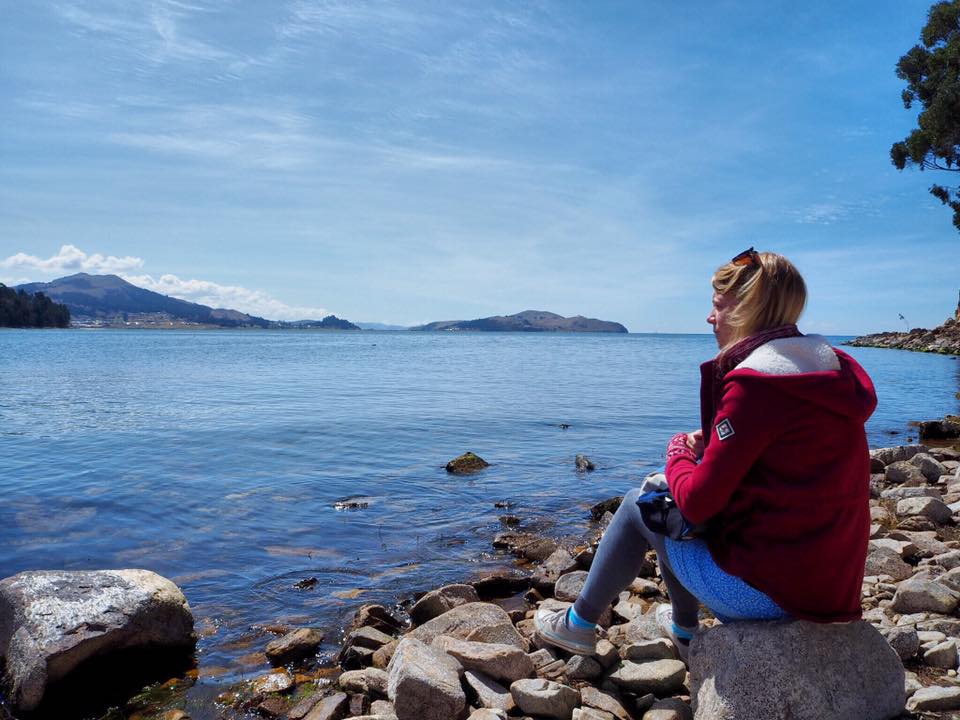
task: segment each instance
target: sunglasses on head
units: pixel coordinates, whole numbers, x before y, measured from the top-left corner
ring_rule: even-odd
[[[751,245],[751,247],[735,256],[730,262],[732,265],[739,266],[760,266],[760,257],[758,251],[757,253]]]

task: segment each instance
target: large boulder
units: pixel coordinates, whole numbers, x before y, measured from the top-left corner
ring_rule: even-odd
[[[463,668],[481,672],[496,680],[509,683],[519,679],[530,677],[534,674],[534,664],[528,655],[521,649],[514,645],[495,643],[465,641],[447,636],[441,636],[432,641],[432,646],[456,659]]]
[[[399,643],[388,668],[388,697],[394,705],[398,720],[454,720],[460,717],[466,707],[466,697],[460,682],[461,668],[456,660],[414,638],[406,637]]]
[[[452,584],[428,592],[412,606],[409,613],[412,621],[415,625],[420,625],[442,614],[455,607],[471,602],[478,602],[480,599],[476,590],[472,585],[460,584]]]
[[[17,711],[31,711],[39,706],[50,686],[66,678],[88,660],[105,658],[119,651],[156,648],[182,649],[188,653],[194,646],[193,618],[186,598],[173,582],[147,570],[109,570],[105,571],[28,571],[0,581],[0,654],[5,660],[5,681],[11,702]],[[157,667],[158,676],[164,668]]]
[[[956,609],[960,595],[949,587],[939,582],[919,578],[905,581],[899,585],[893,599],[892,606],[895,611],[902,613],[934,612],[947,615],[952,613]]]
[[[474,602],[458,606],[427,622],[412,631],[408,636],[429,644],[437,637],[443,635],[469,641],[508,644],[526,650],[525,642],[512,623],[506,611],[494,604],[482,602]]]
[[[741,720],[746,717],[770,720],[884,720],[898,716],[903,711],[905,700],[904,671],[899,657],[875,628],[867,622],[825,624],[791,621],[787,622],[743,622],[726,624],[699,633],[691,643],[690,656],[691,695],[697,720]]]

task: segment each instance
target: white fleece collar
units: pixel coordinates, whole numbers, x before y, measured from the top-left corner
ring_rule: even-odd
[[[823,336],[817,335],[808,335],[799,337],[776,339],[766,343],[754,351],[733,369],[750,369],[767,375],[791,375],[803,373],[839,370],[840,364],[836,354]]]

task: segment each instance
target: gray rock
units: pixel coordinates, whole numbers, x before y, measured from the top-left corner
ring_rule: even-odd
[[[479,597],[474,587],[470,585],[460,584],[451,584],[429,592],[417,601],[410,609],[410,617],[414,624],[420,625],[458,606],[473,602],[479,602]]]
[[[524,713],[560,720],[570,720],[573,711],[580,703],[579,693],[571,688],[552,681],[540,679],[520,679],[511,684],[510,690],[517,704]]]
[[[888,547],[882,546],[871,548],[868,553],[865,565],[865,573],[870,576],[888,575],[897,581],[907,580],[913,573],[913,568],[904,561],[897,552]]]
[[[516,706],[514,699],[508,688],[482,673],[471,670],[464,670],[464,680],[468,694],[476,705],[484,708],[497,709],[508,713],[513,711]]]
[[[940,576],[937,581],[954,591],[960,593],[960,566],[947,572]]]
[[[350,632],[346,637],[345,644],[351,646],[356,646],[376,650],[394,641],[394,637],[372,626],[365,626]]]
[[[505,549],[514,555],[538,562],[546,560],[551,554],[557,550],[558,546],[553,540],[530,533],[514,531],[505,531],[494,537],[493,547]]]
[[[957,640],[952,638],[943,641],[926,650],[922,656],[923,663],[928,666],[946,669],[956,669],[958,662]]]
[[[521,649],[514,645],[467,641],[447,636],[439,636],[433,640],[432,646],[456,659],[463,668],[478,671],[496,680],[510,682],[534,675],[534,664],[530,657]]]
[[[687,670],[683,662],[678,660],[665,659],[638,663],[626,660],[613,672],[609,674],[609,679],[618,686],[630,692],[640,695],[651,693],[659,697],[668,696],[680,690],[683,686]]]
[[[641,720],[693,720],[693,713],[689,704],[677,698],[668,698],[657,700],[643,715]]]
[[[908,460],[918,453],[927,451],[927,447],[920,445],[912,445],[908,446],[898,446],[887,448],[876,449],[870,451],[870,458],[879,460],[885,466],[895,462]]]
[[[486,708],[481,708],[473,711],[467,720],[507,720],[507,713],[501,710]]]
[[[952,551],[935,556],[930,559],[930,563],[938,565],[946,570],[950,570],[960,568],[960,550],[952,550]]]
[[[110,570],[106,571],[36,571],[24,572],[0,581],[0,656],[5,656],[5,678],[9,692],[9,699],[15,710],[28,711],[38,708],[50,684],[62,680],[86,660],[126,649],[158,647],[192,649],[195,642],[192,613],[184,595],[174,583],[152,572],[144,570]],[[163,677],[164,668],[157,668],[158,676]]]
[[[387,671],[370,667],[360,670],[345,671],[337,680],[337,685],[345,691],[355,694],[363,694],[374,696],[386,697],[389,678]]]
[[[455,638],[480,642],[508,644],[526,650],[524,641],[513,625],[508,614],[502,608],[490,603],[478,602],[465,604],[452,609],[411,631],[407,637],[413,638],[428,644],[441,635],[447,635]]]
[[[951,520],[952,512],[948,506],[940,500],[932,497],[908,498],[898,501],[896,509],[897,515],[903,517],[921,516],[925,517],[938,524],[944,524]]]
[[[583,680],[592,680],[600,676],[603,672],[603,668],[598,661],[590,657],[575,655],[566,662],[565,674],[568,680],[572,681]]]
[[[597,640],[596,651],[594,656],[604,668],[608,668],[620,659],[618,648],[605,638],[601,638]]]
[[[907,702],[906,707],[909,712],[940,712],[960,709],[960,687],[951,687],[931,686],[922,688],[916,691]]]
[[[727,720],[762,717],[766,720],[886,720],[902,712],[905,696],[903,667],[897,655],[875,628],[868,623],[826,624],[793,621],[780,623],[766,622],[741,622],[718,626],[698,633],[691,644],[690,659],[691,695],[697,720]]]
[[[574,602],[579,595],[588,574],[586,571],[579,570],[563,574],[556,582],[554,589],[554,597],[558,600],[569,602]]]
[[[294,678],[285,670],[282,669],[256,678],[250,685],[251,691],[255,694],[282,693],[292,689],[294,685]]]
[[[887,466],[885,470],[885,477],[886,481],[891,483],[906,484],[916,486],[924,484],[926,480],[919,468],[905,461],[898,461]]]
[[[581,702],[583,706],[593,708],[607,713],[617,720],[632,720],[632,716],[624,706],[619,698],[611,693],[607,693],[590,686],[587,686],[581,689]]]
[[[673,644],[670,640],[661,638],[656,640],[645,640],[634,643],[627,644],[621,648],[621,656],[625,659],[637,662],[648,660],[677,659],[677,654]]]
[[[937,482],[940,476],[948,473],[948,469],[940,462],[927,453],[918,453],[911,458],[909,462],[918,468],[927,480],[931,482]]]
[[[371,703],[370,712],[372,715],[376,715],[390,717],[396,717],[395,709],[392,704],[384,700],[375,700]]]
[[[531,579],[532,583],[538,590],[545,591],[552,590],[557,580],[564,574],[576,570],[578,564],[564,548],[558,548],[537,568]]]
[[[899,585],[892,602],[892,608],[899,613],[933,612],[948,615],[952,613],[957,606],[959,594],[945,585],[935,581],[916,579],[911,579],[903,582]]]
[[[400,641],[388,667],[388,697],[393,704],[399,720],[448,720],[459,717],[466,707],[466,698],[459,679],[460,668],[456,660],[414,638],[407,636]]]
[[[913,627],[905,626],[902,627],[898,626],[889,629],[886,635],[887,641],[901,659],[906,660],[915,656],[919,650],[920,644],[920,640],[917,632]]]
[[[321,699],[315,703],[303,720],[341,720],[347,715],[349,708],[349,698],[346,693],[341,692]]]
[[[277,666],[302,659],[314,654],[322,642],[325,635],[320,631],[310,628],[301,628],[285,635],[280,638],[269,643],[265,651],[267,658],[272,665]]]
[[[614,716],[608,713],[592,708],[587,708],[581,707],[573,710],[571,720],[614,720]]]
[[[888,499],[899,500],[914,497],[933,497],[937,499],[943,499],[940,491],[935,488],[927,487],[910,487],[898,486],[900,487],[890,488],[882,491],[880,497],[883,499]]]

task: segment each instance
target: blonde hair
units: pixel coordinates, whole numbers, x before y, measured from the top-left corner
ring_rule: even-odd
[[[735,304],[726,319],[733,332],[733,337],[728,345],[761,331],[797,323],[806,303],[806,285],[797,268],[783,256],[775,253],[763,252],[751,256],[760,261],[747,264],[727,263],[718,268],[712,279],[712,288],[720,295],[731,295]]]

